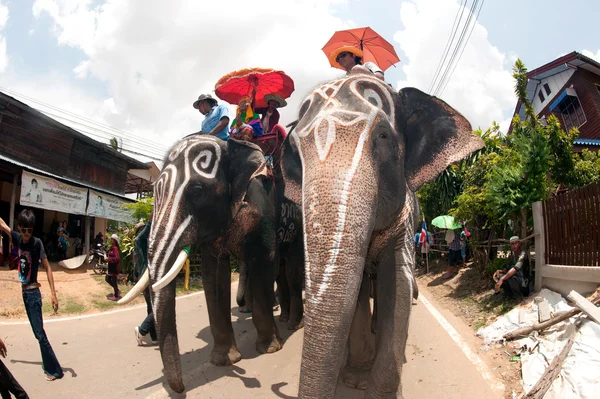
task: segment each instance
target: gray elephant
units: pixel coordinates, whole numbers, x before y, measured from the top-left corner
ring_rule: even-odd
[[[278,214],[277,240],[280,258],[279,269],[276,279],[277,287],[276,293],[281,312],[279,319],[280,322],[288,323],[288,330],[296,330],[303,327],[303,314],[304,308],[302,297],[304,265],[303,238],[301,232],[302,220],[300,208],[294,203],[284,198],[284,184],[281,174],[276,174],[275,178],[277,193],[277,216]],[[252,292],[248,270],[244,262],[239,262],[240,271],[238,289],[236,299],[241,313],[252,313]]]
[[[226,142],[215,137],[203,134],[186,137],[174,145],[165,160],[164,166],[154,188],[155,203],[148,252],[149,270],[121,302],[126,302],[138,295],[145,286],[153,284],[153,308],[161,355],[168,384],[176,392],[183,392],[184,388],[178,343],[175,313],[175,278],[187,260],[186,247],[201,245],[201,272],[214,344],[210,357],[211,363],[219,366],[233,364],[241,359],[235,340],[231,319],[231,292],[230,255],[246,264],[253,293],[252,306],[253,310],[252,319],[257,331],[256,349],[260,353],[271,353],[279,350],[283,345],[273,316],[274,282],[279,262],[277,239],[277,213],[276,190],[273,179],[266,173],[265,158],[260,148],[250,143],[233,140]]]
[[[287,196],[302,206],[305,248],[306,307],[303,351],[299,388],[299,398],[334,398],[339,372],[346,384],[366,390],[366,398],[402,398],[401,378],[413,292],[413,274],[414,254],[412,239],[418,217],[415,191],[450,165],[483,146],[483,141],[472,133],[470,125],[465,118],[444,102],[413,88],[406,88],[397,93],[361,66],[355,66],[349,75],[319,86],[301,105],[297,128],[284,142],[282,166]],[[370,330],[369,280],[364,276],[376,272],[378,314],[375,339]],[[348,349],[346,365],[342,371],[343,354]]]

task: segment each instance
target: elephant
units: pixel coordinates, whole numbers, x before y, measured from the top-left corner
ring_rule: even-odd
[[[282,150],[282,170],[286,185],[286,196],[302,207],[305,260],[305,291],[304,338],[298,398],[334,398],[338,376],[348,385],[366,390],[365,398],[402,398],[401,378],[414,288],[414,253],[412,239],[419,216],[415,192],[425,183],[433,179],[448,166],[483,146],[483,140],[472,133],[469,122],[445,102],[413,88],[405,88],[397,92],[357,64],[347,76],[319,85],[301,104],[297,128],[285,139]],[[368,275],[377,274],[375,293],[378,307],[375,337],[371,332]]]
[[[149,284],[153,284],[153,310],[165,377],[171,389],[179,393],[184,391],[175,317],[175,278],[185,263],[188,248],[198,244],[201,249],[201,272],[214,344],[210,357],[211,363],[218,366],[234,364],[242,358],[237,348],[231,320],[231,290],[230,255],[246,265],[252,290],[253,323],[257,331],[256,350],[260,353],[271,353],[282,349],[282,340],[273,316],[274,282],[279,262],[277,239],[277,196],[274,181],[268,174],[264,156],[259,147],[251,143],[231,139],[227,142],[208,134],[197,134],[184,137],[170,149],[154,189],[155,200],[152,227],[149,238],[148,271],[121,302],[127,302]]]
[[[279,321],[287,324],[288,330],[296,330],[303,327],[303,305],[302,298],[304,263],[303,240],[302,236],[299,232],[302,224],[301,211],[297,205],[284,197],[284,181],[278,173],[275,177],[277,196],[277,212],[279,216],[277,232],[277,240],[280,258],[279,269],[276,279],[277,287],[276,294],[281,310]],[[238,289],[236,300],[239,306],[239,311],[243,313],[250,313],[252,309],[252,292],[247,268],[245,262],[240,262],[239,267],[240,271]]]

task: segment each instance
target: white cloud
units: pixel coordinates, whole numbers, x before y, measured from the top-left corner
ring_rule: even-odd
[[[480,127],[485,130],[490,126],[493,121],[498,121],[505,132],[517,100],[513,92],[514,83],[511,74],[511,65],[517,57],[513,54],[505,54],[489,43],[487,31],[483,26],[477,23],[450,80],[440,97],[464,115],[471,123],[474,129]],[[430,85],[452,29],[452,24],[459,6],[454,0],[441,0],[434,2],[423,0],[411,0],[402,3],[400,16],[404,29],[396,33],[394,38],[406,55],[406,59],[400,64],[406,74],[406,80],[398,82],[399,87],[414,86],[426,92]],[[463,22],[470,11],[465,10]],[[456,38],[460,35],[459,29]]]
[[[91,111],[104,109],[103,121],[121,129],[141,135],[156,133],[168,144],[200,128],[202,117],[191,105],[199,94],[212,91],[217,79],[234,70],[256,66],[282,69],[294,79],[296,90],[281,113],[283,124],[294,120],[300,101],[320,82],[344,74],[331,68],[321,48],[334,31],[346,28],[349,24],[330,14],[330,7],[341,0],[288,0],[280,2],[254,0],[251,5],[245,0],[229,0],[225,8],[222,2],[204,2],[148,0],[115,1],[111,0],[100,6],[92,6],[90,0],[36,0],[33,7],[34,16],[49,15],[54,22],[54,32],[59,44],[81,49],[87,58],[73,68],[73,72],[80,80],[91,76],[107,83],[111,106],[107,107],[103,99],[90,98],[75,87],[66,92],[78,92],[79,103],[66,96],[61,103],[52,102],[62,108],[87,103],[81,114],[99,117]],[[38,89],[32,88],[31,93],[38,96]]]

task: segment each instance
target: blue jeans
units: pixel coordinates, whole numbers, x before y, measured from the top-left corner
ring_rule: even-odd
[[[140,335],[145,335],[149,333],[152,341],[156,341],[157,337],[154,320],[150,292],[151,287],[147,287],[143,292],[144,296],[147,306],[147,316],[139,328]]]
[[[23,299],[28,318],[35,337],[38,340],[42,357],[43,367],[45,374],[51,376],[58,378],[62,378],[64,374],[62,369],[58,361],[48,340],[43,327],[42,308],[42,303],[41,294],[39,288],[27,290],[23,290]]]

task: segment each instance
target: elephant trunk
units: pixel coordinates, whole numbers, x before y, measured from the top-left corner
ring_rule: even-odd
[[[182,376],[182,371],[176,326],[175,306],[176,286],[176,281],[172,282],[155,294],[154,306],[154,316],[156,321],[157,333],[164,370],[163,371],[168,383],[172,390],[178,393],[182,393],[185,389]]]
[[[374,194],[377,190],[364,189],[373,183],[361,181],[360,189],[353,193],[347,186],[328,179],[320,179],[313,183],[305,183],[304,190],[303,212],[305,240],[306,297],[305,328],[300,381],[299,398],[334,398],[339,372],[340,371],[361,284],[369,242],[374,222]]]
[[[236,301],[239,307],[243,307],[245,304],[245,297],[248,284],[248,271],[245,262],[238,262],[239,266],[239,277],[238,288],[236,297]]]

